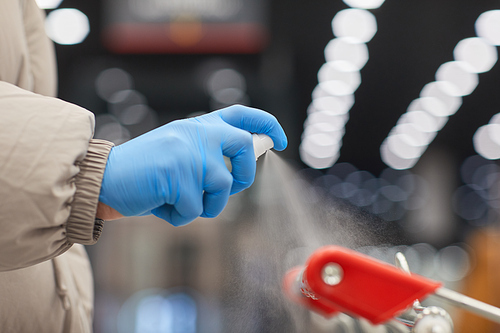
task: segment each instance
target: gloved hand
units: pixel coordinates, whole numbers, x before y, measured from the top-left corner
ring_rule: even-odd
[[[236,105],[197,117],[172,122],[142,135],[112,149],[109,155],[103,178],[99,200],[125,216],[132,216],[152,214],[165,220],[176,226],[184,225],[199,217],[215,217],[224,209],[231,194],[239,192],[250,186],[254,180],[256,168],[251,132],[266,134],[273,139],[275,149],[282,150],[287,147],[287,139],[283,130],[274,116],[261,110]],[[232,165],[232,172],[227,169],[223,156],[229,157]]]

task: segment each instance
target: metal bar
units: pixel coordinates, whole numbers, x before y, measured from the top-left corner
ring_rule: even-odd
[[[456,306],[470,311],[500,324],[500,309],[491,305],[485,303],[469,297],[459,293],[446,288],[438,288],[433,296],[436,296],[442,299],[451,303]]]
[[[397,327],[400,328],[404,327],[409,328],[413,328],[415,323],[414,320],[405,319],[403,318],[397,317],[387,322],[386,325],[393,327]]]
[[[403,253],[399,252],[397,252],[395,256],[395,261],[396,267],[400,269],[406,273],[410,275],[411,275],[411,272],[406,258]]]

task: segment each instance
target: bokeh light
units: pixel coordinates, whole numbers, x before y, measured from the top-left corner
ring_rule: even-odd
[[[438,250],[428,243],[418,243],[410,246],[381,244],[377,246],[367,246],[356,249],[356,251],[363,253],[371,257],[393,265],[395,264],[395,253],[400,252],[405,256],[411,272],[430,278],[444,282],[456,282],[461,280],[469,274],[472,268],[473,256],[469,248],[461,244],[451,245]]]
[[[414,146],[425,146],[429,144],[432,140],[436,132],[429,132],[422,129],[418,124],[409,122],[405,123],[398,123],[393,129],[391,135],[405,135],[409,137]]]
[[[403,158],[399,156],[394,152],[390,148],[386,139],[382,144],[380,149],[382,161],[387,165],[396,170],[402,170],[411,168],[418,162],[418,158]]]
[[[455,192],[453,197],[454,209],[455,213],[465,220],[472,221],[476,221],[485,217],[488,212],[488,205],[486,201],[480,193],[477,192],[482,191],[475,189],[468,185],[457,188]]]
[[[321,83],[327,83],[328,85],[327,91],[332,91],[339,95],[343,95],[352,94],[359,86],[361,82],[361,77],[358,69],[349,62],[340,60],[336,61],[328,62],[321,67],[318,73],[318,81]]]
[[[132,76],[127,72],[120,68],[109,68],[101,71],[97,76],[95,80],[95,90],[97,95],[107,102],[108,113],[100,114],[96,117],[96,126],[95,137],[101,139],[105,139],[117,144],[123,143],[130,139],[155,128],[159,125],[157,113],[149,107],[146,97],[139,92],[133,89],[134,84]]]
[[[330,111],[335,114],[342,115],[348,113],[350,108],[348,104],[346,104],[345,100],[336,96],[329,96],[313,99],[312,105],[316,111]]]
[[[104,114],[96,116],[96,125],[95,138],[107,140],[112,142],[116,145],[122,144],[132,138],[131,137],[130,132],[120,123],[116,117],[108,114]]]
[[[432,114],[438,117],[454,115],[462,104],[462,98],[460,97],[458,89],[451,83],[444,81],[435,81],[429,83],[424,86],[420,94],[422,98],[430,97],[433,99],[421,99],[422,106],[426,111],[435,112]],[[435,107],[437,101],[442,103],[439,107]]]
[[[480,15],[476,22],[476,30],[478,37],[466,38],[457,43],[453,51],[454,61],[443,63],[438,69],[435,75],[436,81],[426,84],[421,91],[420,98],[413,100],[410,104],[406,113],[401,116],[397,123],[396,127],[392,129],[380,148],[381,158],[387,165],[399,169],[404,168],[405,164],[412,168],[420,158],[414,146],[421,145],[421,153],[423,153],[442,127],[447,123],[449,117],[455,114],[462,104],[462,97],[471,94],[478,85],[478,73],[483,73],[488,71],[497,63],[498,55],[495,45],[500,41],[500,11],[489,11]],[[500,159],[500,125],[490,122],[490,124],[482,127],[477,130],[473,138],[474,148],[479,154],[489,159]],[[395,128],[405,123],[414,123],[415,127]],[[428,133],[428,136],[422,136],[416,129],[424,133]]]
[[[478,85],[478,77],[477,73],[475,73],[473,68],[466,62],[454,61],[443,63],[439,68],[436,73],[436,81],[442,81],[447,82],[454,85],[457,89],[459,96],[465,96],[471,94]]]
[[[338,12],[334,17],[332,21],[332,28],[333,32],[336,37],[351,37],[356,39],[363,43],[369,42],[377,32],[377,23],[374,15],[368,11],[363,9],[345,9]]]
[[[473,143],[475,151],[480,155],[487,159],[493,160],[500,159],[500,144],[493,139],[493,135],[495,135],[495,132],[500,131],[500,125],[496,124],[489,124],[479,127],[473,137]]]
[[[326,61],[328,62],[341,60],[342,61],[346,61],[352,64],[358,70],[364,67],[367,62],[369,58],[368,49],[365,43],[360,42],[358,39],[350,37],[345,37],[341,38],[335,38],[330,41],[325,48],[324,52]]]
[[[494,162],[480,155],[475,155],[467,158],[462,164],[460,170],[460,174],[464,185],[458,188],[453,195],[453,206],[456,214],[474,226],[485,226],[496,222],[499,217],[497,212],[499,208],[500,198],[500,188],[497,186],[500,179],[500,167]]]
[[[443,119],[447,120],[447,117],[436,117],[425,111],[416,109],[417,110],[412,110],[409,108],[407,112],[401,116],[396,125],[410,124],[416,127],[420,130],[424,132],[429,133],[429,135],[433,135],[443,127],[443,123]]]
[[[116,92],[109,98],[110,108],[110,112],[118,117],[121,115],[122,111],[131,106],[136,105],[143,105],[146,103],[146,99],[144,95],[135,90],[130,89],[126,90],[121,90]]]
[[[213,110],[218,109],[235,104],[249,105],[250,101],[246,91],[247,89],[246,79],[241,73],[234,69],[230,68],[222,68],[214,71],[209,75],[206,84],[206,89],[211,99],[211,109]]]
[[[420,97],[411,102],[406,112],[415,111],[424,111],[433,117],[435,121],[435,130],[438,131],[444,127],[447,122],[449,117],[444,114],[448,114],[446,106],[442,101],[435,97]]]
[[[393,134],[388,136],[387,141],[388,148],[396,155],[401,158],[406,159],[414,159],[420,157],[425,147],[419,145],[417,140],[413,136],[406,134]]]
[[[355,8],[370,9],[374,9],[378,8],[383,4],[385,0],[343,0],[344,3],[351,7]]]
[[[64,45],[71,45],[78,44],[84,41],[90,31],[90,26],[88,18],[86,15],[77,9],[66,8],[64,9],[57,9],[49,13],[46,18],[45,27],[47,35],[56,43]]]
[[[209,94],[215,94],[219,91],[230,88],[238,89],[242,91],[246,91],[246,81],[242,74],[235,70],[230,68],[225,68],[218,70],[214,71],[209,77],[206,84]]]
[[[125,108],[122,111],[119,118],[120,122],[125,125],[132,125],[137,124],[144,120],[151,111],[147,105],[143,104],[136,104]]]
[[[331,95],[323,88],[323,87],[320,83],[318,83],[313,90],[311,94],[312,99],[320,98],[323,97],[327,97]]]
[[[37,5],[42,9],[54,9],[58,7],[61,3],[64,0],[36,0]]]
[[[375,17],[365,9],[378,8],[384,1],[377,0],[365,1],[347,1],[348,5],[359,6],[364,9],[346,9],[339,11],[332,20],[332,29],[335,36],[326,46],[324,52],[326,62],[318,72],[318,84],[312,92],[312,101],[307,110],[308,116],[304,124],[304,132],[302,136],[302,143],[299,148],[300,157],[303,162],[312,168],[321,169],[332,167],[339,157],[342,138],[345,132],[344,126],[349,119],[349,111],[354,103],[354,93],[361,83],[360,69],[364,67],[369,58],[368,50],[365,44],[373,38],[377,31],[377,25]],[[315,134],[324,136],[325,146],[328,139],[336,144],[329,143],[328,146],[336,148],[330,152],[331,156],[325,156],[312,148],[311,137],[320,138]],[[359,202],[368,200],[360,194]]]
[[[449,119],[449,116],[436,116],[436,114],[443,114],[445,109],[445,105],[440,101],[436,98],[432,97],[425,97],[421,98],[418,98],[412,101],[408,107],[407,112],[400,117],[400,119],[408,117],[414,122],[423,125],[422,119],[417,119],[412,113],[411,117],[408,115],[415,111],[421,111],[418,117],[421,118],[425,118],[426,123],[425,128],[427,128],[429,132],[436,132],[442,129]]]
[[[246,104],[242,101],[245,99],[245,92],[237,88],[227,88],[217,91],[213,96],[214,100],[220,103],[225,105],[240,104]]]
[[[311,95],[313,100],[324,97],[333,97],[342,100],[342,101],[347,109],[350,110],[354,104],[355,100],[354,99],[354,94],[335,94],[334,91],[329,91],[328,89],[328,85],[324,83],[319,83],[313,90],[312,94]]]
[[[356,185],[349,182],[342,182],[332,186],[330,189],[330,193],[334,195],[335,197],[343,199],[347,199],[351,198],[358,192],[358,188]]]
[[[95,84],[96,91],[99,96],[104,100],[109,102],[112,96],[116,93],[120,91],[127,90],[131,90],[133,87],[133,80],[130,74],[122,69],[118,68],[110,68],[101,72],[97,77]]]
[[[479,73],[483,73],[489,71],[495,64],[497,62],[498,56],[496,48],[483,38],[477,37],[462,39],[456,46],[453,52],[455,60],[465,62],[470,65],[474,72]]]
[[[310,114],[307,118],[304,124],[304,127],[314,124],[321,123],[325,123],[329,124],[335,128],[335,129],[340,130],[344,127],[345,124],[348,119],[348,114],[339,114],[335,112],[331,111],[318,111]]]
[[[330,157],[335,155],[339,149],[340,141],[335,140],[330,136],[324,133],[317,133],[305,137],[301,145],[304,150],[308,152],[312,155],[321,158],[325,158]]]
[[[331,156],[317,156],[313,155],[313,152],[303,148],[302,143],[299,147],[299,152],[301,160],[310,167],[314,169],[323,169],[331,167],[334,163],[338,160],[339,156],[338,154]]]
[[[464,278],[469,272],[471,268],[471,264],[469,254],[461,247],[454,245],[443,248],[440,250],[435,258],[436,271],[442,280],[451,282],[458,281]]]
[[[403,253],[406,255],[408,263],[412,272],[431,278],[434,274],[434,258],[437,254],[437,250],[432,245],[425,243],[418,243],[414,244],[410,247],[413,255],[408,255],[408,253]]]
[[[492,162],[484,158],[479,155],[474,155],[467,158],[462,164],[460,170],[460,174],[462,181],[466,184],[473,185],[477,185],[474,176],[477,170],[484,166],[492,163]]]
[[[500,10],[492,10],[483,13],[479,16],[475,24],[476,33],[478,37],[482,37],[483,38],[493,45],[500,46]]]
[[[489,123],[492,124],[500,124],[500,113],[495,114],[490,120]]]
[[[118,315],[117,329],[119,333],[143,333],[147,332],[164,333],[174,333],[178,332],[193,333],[199,332],[198,327],[201,323],[208,326],[214,326],[206,320],[208,319],[216,322],[217,318],[207,318],[208,310],[200,295],[190,291],[186,293],[187,288],[173,288],[169,290],[153,289],[148,289],[137,292],[127,299],[121,308]]]
[[[304,131],[302,135],[302,142],[299,148],[300,157],[302,161],[312,168],[317,169],[322,169],[331,167],[337,161],[342,143],[342,138],[345,132],[345,124],[349,118],[347,113],[342,114],[336,111],[325,110],[321,111],[313,110],[304,123]],[[317,100],[326,99],[329,97],[322,97]]]
[[[491,162],[484,165],[478,166],[474,171],[472,175],[472,180],[471,184],[475,189],[482,190],[486,190],[489,192],[485,195],[482,196],[486,198],[493,200],[498,198],[498,192],[496,189],[497,182],[499,179],[499,167],[495,163]]]
[[[359,170],[350,163],[342,162],[333,165],[325,174],[321,173],[315,174],[309,173],[308,180],[310,184],[310,188],[303,181],[300,191],[311,191],[319,194],[315,195],[325,198],[325,195],[360,209],[378,217],[387,222],[402,222],[407,212],[422,208],[427,201],[427,194],[429,190],[427,183],[423,178],[405,170],[396,170],[387,168],[377,177],[367,171]],[[304,158],[312,158],[311,163],[326,163],[327,158],[314,157],[303,150]],[[305,169],[302,171],[310,171],[314,169]],[[339,155],[335,155],[336,160]],[[404,228],[404,223],[400,224]]]
[[[350,163],[344,162],[335,165],[329,170],[328,171],[328,175],[334,175],[343,181],[347,179],[350,175],[359,171],[360,170]]]
[[[304,131],[302,135],[303,140],[307,136],[319,133],[322,133],[330,136],[333,140],[337,141],[341,141],[345,131],[344,127],[335,126],[329,123],[322,122],[318,123],[312,123],[309,125],[304,127]]]

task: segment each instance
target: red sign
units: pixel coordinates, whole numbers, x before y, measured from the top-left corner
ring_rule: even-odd
[[[268,33],[265,23],[265,7],[264,0],[114,0],[107,0],[103,36],[104,45],[111,51],[120,53],[256,53],[260,51],[266,46],[268,39]]]

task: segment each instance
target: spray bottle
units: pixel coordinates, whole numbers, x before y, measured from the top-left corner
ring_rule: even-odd
[[[274,147],[274,143],[272,139],[268,136],[264,134],[253,133],[252,136],[255,156],[256,162],[259,158],[259,157],[266,153],[266,152]],[[227,167],[229,171],[232,171],[232,165],[230,160],[228,157],[224,156],[224,160]]]
[[[256,161],[262,155],[274,147],[274,143],[272,139],[268,136],[264,134],[252,134],[253,138],[253,143]]]

